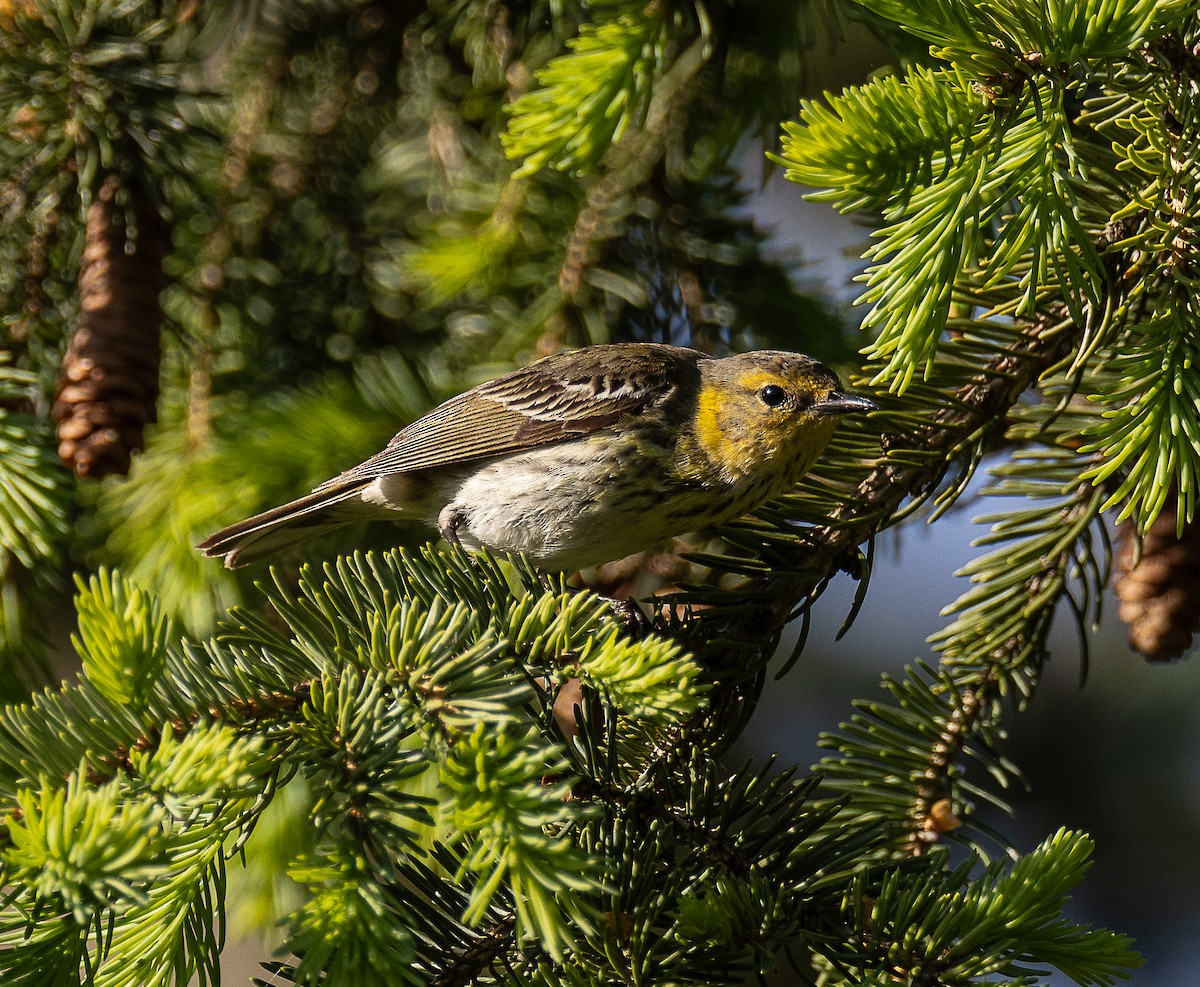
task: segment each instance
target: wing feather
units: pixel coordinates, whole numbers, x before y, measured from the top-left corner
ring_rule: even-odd
[[[683,389],[696,386],[699,360],[707,358],[690,349],[658,344],[621,344],[591,347],[589,364],[584,368],[569,352],[552,356],[452,398],[400,431],[379,454],[317,488],[318,492],[351,481],[362,481],[384,475],[458,464],[524,450],[588,434],[668,402]]]

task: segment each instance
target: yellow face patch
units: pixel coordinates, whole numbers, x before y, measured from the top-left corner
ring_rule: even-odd
[[[714,470],[727,482],[738,482],[759,472],[769,463],[776,472],[791,477],[794,465],[801,473],[807,470],[826,443],[837,422],[816,420],[804,410],[824,381],[818,379],[808,380],[801,375],[783,374],[768,367],[750,366],[731,378],[710,380],[702,385],[696,399],[694,426],[689,443],[700,454],[709,470]],[[778,404],[770,404],[763,400],[764,388],[780,388],[786,398]]]
[[[696,437],[702,449],[711,457],[719,461],[723,459],[724,447],[729,443],[720,425],[720,412],[724,398],[717,389],[709,385],[702,388],[697,398],[696,423]]]
[[[738,480],[766,456],[771,455],[775,429],[766,427],[768,423],[762,413],[767,408],[758,406],[757,391],[760,386],[778,381],[777,375],[759,372],[739,379],[735,388],[707,385],[698,394],[695,424],[695,439],[710,464],[718,468],[726,480]],[[762,381],[755,386],[749,381]]]

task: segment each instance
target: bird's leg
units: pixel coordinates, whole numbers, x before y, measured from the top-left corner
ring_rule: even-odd
[[[564,585],[568,593],[593,593],[608,606],[612,614],[623,621],[625,634],[633,641],[640,640],[654,628],[653,621],[635,600],[626,596],[611,596],[606,593],[598,591],[584,583],[579,573],[575,573]],[[617,586],[618,591],[624,587]]]
[[[624,620],[626,625],[626,633],[630,639],[635,641],[640,640],[653,629],[653,623],[635,600],[622,598],[601,597],[607,601],[613,613]]]
[[[439,514],[437,523],[440,534],[450,545],[459,546],[460,542],[458,534],[458,529],[466,519],[462,511],[448,504]]]

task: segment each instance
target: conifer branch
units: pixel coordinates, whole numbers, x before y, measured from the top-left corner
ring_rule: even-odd
[[[697,93],[697,87],[690,85],[706,64],[711,54],[711,41],[706,32],[702,33],[682,52],[656,85],[643,127],[626,132],[608,151],[602,162],[608,171],[588,194],[587,204],[579,213],[568,243],[559,277],[559,285],[564,296],[578,305],[597,241],[608,237],[606,226],[618,201],[647,179],[662,157],[671,128],[678,125],[677,114]]]
[[[1008,347],[959,388],[944,408],[938,410],[925,426],[909,434],[883,436],[884,455],[830,513],[827,520],[808,529],[803,536],[781,550],[780,566],[788,575],[764,577],[756,588],[765,595],[766,613],[738,614],[721,619],[725,625],[715,631],[719,637],[758,642],[761,650],[748,656],[748,663],[760,662],[795,614],[796,608],[823,582],[837,573],[860,545],[888,526],[907,498],[928,496],[943,478],[959,451],[1004,427],[1007,412],[1040,377],[1070,355],[1084,330],[1056,309],[1025,322],[1023,330]]]
[[[977,720],[987,704],[987,696],[996,680],[991,673],[977,684],[963,691],[955,708],[943,726],[940,737],[930,750],[926,778],[917,791],[912,814],[914,825],[905,844],[905,852],[910,856],[922,856],[938,838],[940,833],[956,826],[958,817],[947,818],[935,808],[948,798],[948,773],[963,752],[963,748],[973,733]],[[949,810],[953,814],[953,802]]]
[[[127,743],[118,744],[107,753],[97,756],[95,765],[88,766],[85,775],[89,784],[100,785],[107,783],[119,774],[132,778],[137,777],[137,769],[133,759],[135,755],[153,756],[167,737],[177,742],[182,740],[195,728],[218,724],[241,727],[249,723],[279,718],[284,715],[293,714],[303,703],[311,698],[312,681],[297,682],[292,694],[279,690],[260,694],[248,699],[231,698],[225,707],[210,706],[206,711],[194,710],[174,718],[169,724],[169,733],[165,734],[161,729],[148,730]],[[5,835],[0,831],[0,844]]]
[[[99,556],[153,589],[170,630],[134,592],[79,601],[82,681],[0,710],[0,788],[10,824],[0,830],[0,981],[111,979],[114,984],[214,978],[226,897],[224,865],[291,780],[292,839],[258,841],[275,877],[287,871],[309,894],[292,912],[280,982],[588,984],[738,982],[794,948],[829,984],[908,980],[931,987],[999,977],[1032,982],[1053,965],[1083,985],[1107,984],[1135,963],[1126,943],[1060,921],[1063,897],[1084,872],[1090,844],[1065,834],[1012,868],[1000,861],[979,880],[927,849],[992,795],[963,773],[984,766],[1001,785],[1016,772],[996,751],[1007,715],[1036,685],[1056,602],[1068,601],[1083,624],[1108,576],[1095,518],[1137,457],[1170,472],[1180,492],[1195,489],[1197,446],[1138,420],[1143,408],[1170,422],[1169,387],[1151,393],[1166,347],[1183,388],[1182,427],[1194,429],[1197,240],[1187,222],[1194,202],[1195,3],[1130,0],[1114,13],[1086,0],[1052,23],[1039,7],[861,0],[932,44],[933,63],[810,108],[785,163],[839,206],[884,214],[868,285],[891,332],[875,350],[895,385],[874,417],[846,423],[803,488],[722,531],[732,548],[689,591],[700,607],[631,642],[598,598],[568,593],[562,581],[448,549],[345,558],[268,593],[278,621],[238,612],[215,640],[212,626],[250,587],[199,562],[190,548],[219,512],[250,513],[360,457],[442,397],[502,371],[540,346],[622,337],[805,351],[838,363],[737,210],[727,172],[736,142],[795,106],[807,31],[796,12],[632,0],[543,8],[499,3],[294,8],[270,0],[250,18],[215,5],[136,0],[97,8],[96,31],[68,3],[44,4],[0,48],[0,153],[15,181],[0,183],[0,291],[8,300],[15,365],[46,391],[59,364],[90,192],[102,171],[149,192],[173,231],[166,275],[162,423],[129,480],[95,492],[47,460],[44,400],[3,408],[0,437],[14,482],[0,505],[5,588]],[[881,702],[864,702],[815,775],[720,769],[717,754],[743,724],[776,640],[870,538],[925,503],[952,504],[987,450],[1019,446],[988,493],[1024,499],[999,515],[949,625],[934,642],[941,667],[915,664]],[[575,736],[554,715],[568,677],[586,691]],[[1142,523],[1166,487],[1150,468],[1131,483]],[[1079,377],[1093,403],[1068,401]]]
[[[1050,371],[1067,361],[1085,333],[1059,306],[1051,304],[1038,319],[1023,320],[1022,329],[980,369],[963,381],[922,427],[883,437],[884,457],[828,509],[826,517],[798,538],[771,542],[770,574],[758,577],[744,593],[756,595],[762,607],[700,612],[687,622],[705,627],[702,637],[743,645],[734,683],[764,666],[785,626],[854,555],[859,545],[908,512],[905,500],[931,497],[954,462],[1010,428],[1009,413],[1024,392]],[[859,774],[851,749],[873,750],[873,725],[879,717],[890,724],[888,706],[866,706],[868,713],[857,716],[850,749],[834,737],[825,741],[840,753],[822,763],[831,790],[852,793],[870,785],[886,807],[893,847],[910,856],[920,856],[945,833],[960,826],[957,774],[964,754],[991,763],[1003,776],[1014,769],[991,758],[988,740],[1000,717],[999,703],[1015,675],[1024,678],[1041,666],[1037,653],[1055,602],[1064,591],[1075,557],[1075,540],[1096,515],[1102,494],[1083,481],[1081,496],[1069,498],[1062,508],[1059,528],[1066,539],[1013,596],[1039,601],[1036,611],[1011,635],[999,642],[976,641],[969,611],[955,626],[957,637],[947,633],[942,674],[930,681],[923,675],[889,686],[911,738],[906,770],[888,769],[889,782]],[[753,703],[753,693],[739,697],[736,685],[717,701]],[[931,704],[919,700],[928,690],[940,698]],[[924,766],[915,764],[922,747],[926,751]],[[860,440],[856,445],[860,463],[866,464]],[[948,356],[957,343],[945,344]]]
[[[464,987],[475,982],[477,976],[487,970],[492,963],[512,947],[516,928],[515,916],[510,915],[494,922],[479,932],[473,942],[431,982],[431,987]]]
[[[977,647],[969,651],[954,642],[953,631],[968,622],[962,619],[932,640],[944,652],[943,663],[950,668],[958,697],[936,740],[930,746],[925,774],[916,790],[910,820],[912,827],[904,843],[907,854],[919,856],[940,839],[941,834],[956,828],[954,771],[976,738],[995,726],[999,716],[998,706],[1015,672],[1032,683],[1041,667],[1038,654],[1029,659],[1034,644],[1042,638],[1077,559],[1075,553],[1076,532],[1081,532],[1097,517],[1102,493],[1084,482],[1058,513],[1056,530],[1067,533],[1066,543],[1055,557],[1043,556],[1037,572],[1028,578],[1016,593],[1028,612],[1019,630],[1007,637],[997,649]],[[950,799],[949,814],[938,803]],[[961,600],[954,609],[967,611]]]

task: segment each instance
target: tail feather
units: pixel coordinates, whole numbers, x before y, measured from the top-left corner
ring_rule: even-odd
[[[321,532],[353,520],[353,512],[331,516],[330,508],[357,498],[366,484],[360,481],[317,491],[239,522],[215,533],[196,547],[209,557],[224,557],[226,567],[232,569],[258,560],[283,548],[308,539]]]

